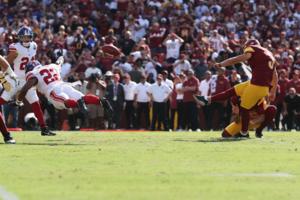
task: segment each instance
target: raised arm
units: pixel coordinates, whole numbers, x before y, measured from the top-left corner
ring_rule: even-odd
[[[244,62],[250,59],[252,55],[250,54],[252,53],[246,53],[227,59],[219,63],[216,63],[215,66],[218,67],[224,67],[231,66],[238,63]]]

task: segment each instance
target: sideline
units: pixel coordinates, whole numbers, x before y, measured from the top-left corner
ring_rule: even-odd
[[[0,198],[2,198],[4,200],[19,200],[19,199],[16,195],[5,190],[5,188],[0,185]]]

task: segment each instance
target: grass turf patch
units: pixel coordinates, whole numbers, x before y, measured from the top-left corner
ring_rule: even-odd
[[[200,199],[210,200],[223,199],[247,199],[298,200],[300,195],[300,133],[266,133],[266,137],[262,139],[228,140],[220,139],[220,133],[212,132],[193,133],[189,132],[141,132],[137,133],[81,132],[60,132],[56,137],[41,137],[38,132],[33,133],[25,132],[13,134],[17,141],[17,145],[0,145],[0,185],[24,200],[41,200],[66,199],[71,200],[112,199],[145,200],[161,199],[165,200]]]

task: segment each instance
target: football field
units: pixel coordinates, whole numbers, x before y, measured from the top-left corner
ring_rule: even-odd
[[[256,139],[251,131],[251,139],[235,140],[221,140],[219,132],[93,132],[60,132],[54,137],[41,137],[38,132],[21,132],[12,134],[17,141],[17,145],[5,145],[0,142],[0,199],[9,200],[121,200],[231,200],[239,199],[248,200],[300,200],[300,132],[267,132],[264,139]]]

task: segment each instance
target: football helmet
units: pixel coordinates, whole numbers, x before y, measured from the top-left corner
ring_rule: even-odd
[[[244,47],[247,47],[251,45],[256,45],[261,46],[259,41],[255,39],[249,39],[245,42]]]
[[[25,67],[25,73],[27,73],[31,71],[38,66],[42,65],[41,64],[39,61],[35,60],[28,62]]]
[[[30,46],[30,42],[32,42],[33,38],[33,33],[30,27],[26,26],[22,26],[18,31],[17,33],[17,37],[19,41],[23,46],[28,48]]]

